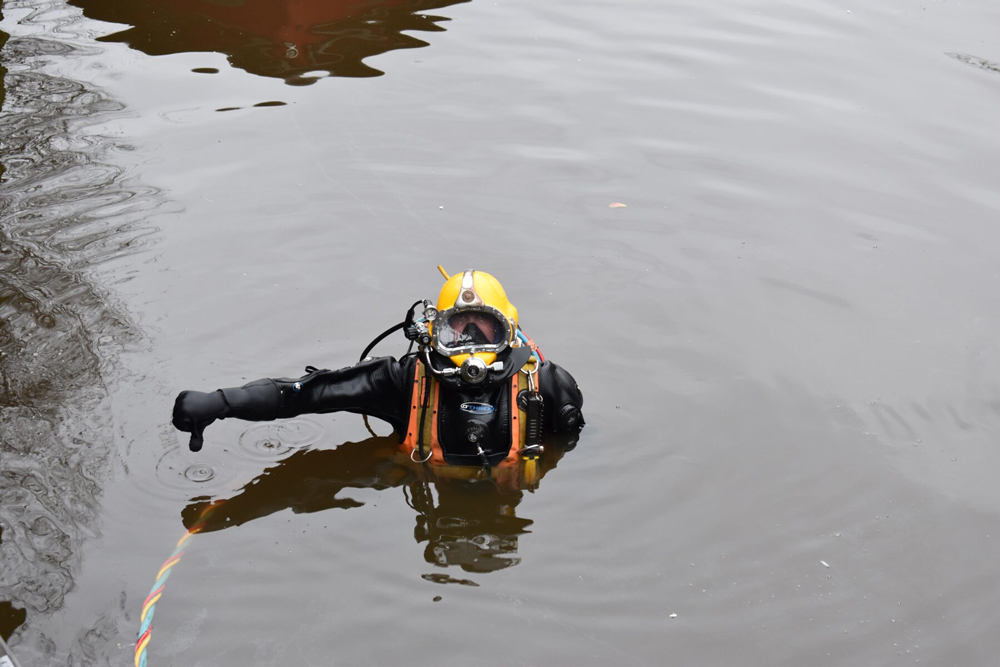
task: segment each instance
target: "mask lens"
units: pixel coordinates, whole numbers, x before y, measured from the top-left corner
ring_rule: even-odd
[[[504,339],[504,327],[494,314],[478,311],[460,311],[453,314],[443,322],[435,322],[435,326],[440,328],[437,335],[439,345],[447,349],[454,349],[471,346],[492,346],[500,344]]]

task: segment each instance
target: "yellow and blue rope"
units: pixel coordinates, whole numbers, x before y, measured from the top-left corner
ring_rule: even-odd
[[[203,529],[208,515],[224,501],[219,501],[211,504],[203,510],[196,523],[179,540],[172,554],[162,565],[157,575],[151,591],[143,603],[140,619],[140,626],[135,653],[135,667],[147,667],[147,649],[151,636],[153,618],[156,604],[162,596],[165,585],[175,565],[179,563],[184,553],[188,540]]]

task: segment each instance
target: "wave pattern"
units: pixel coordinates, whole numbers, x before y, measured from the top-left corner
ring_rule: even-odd
[[[26,611],[26,621],[16,639],[54,658],[74,652],[43,636],[33,636],[32,617],[60,610],[81,566],[83,542],[100,532],[99,498],[113,448],[108,397],[117,355],[142,337],[124,308],[94,279],[95,268],[142,249],[155,229],[146,221],[157,208],[161,193],[130,180],[128,170],[114,164],[116,155],[130,148],[92,129],[123,111],[122,105],[86,84],[47,73],[45,56],[81,57],[90,49],[66,42],[75,18],[56,13],[57,4],[8,2],[6,12],[29,10],[18,26],[31,25],[31,37],[11,36],[0,54],[6,70],[4,106],[0,116],[4,149],[0,199],[0,561],[0,601]],[[83,663],[93,654],[86,638],[102,634],[97,627],[83,633],[76,649]]]

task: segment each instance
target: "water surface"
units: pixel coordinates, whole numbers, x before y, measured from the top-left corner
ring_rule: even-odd
[[[140,607],[162,562],[206,503],[225,498],[210,530],[195,537],[157,606],[150,665],[404,664],[985,665],[995,662],[1000,494],[993,480],[1000,427],[998,112],[1000,104],[1000,8],[994,3],[688,2],[528,3],[144,3],[21,1],[4,3],[4,65],[1,289],[0,628],[26,664],[123,664],[131,660]],[[193,455],[168,420],[174,394],[182,388],[208,389],[350,363],[371,338],[439,288],[436,266],[488,269],[503,281],[529,334],[584,388],[588,424],[577,443],[555,443],[542,480],[531,490],[439,483],[394,460],[388,426],[347,415],[316,416],[284,426],[225,422],[210,427],[204,451]],[[404,351],[398,339],[378,348],[387,355]]]

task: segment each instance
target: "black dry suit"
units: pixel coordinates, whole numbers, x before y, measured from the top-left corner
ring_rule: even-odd
[[[497,465],[511,453],[512,444],[525,442],[517,433],[518,414],[524,422],[524,402],[525,374],[520,372],[531,352],[527,347],[504,350],[497,359],[504,362],[504,371],[490,371],[487,379],[475,385],[462,380],[458,374],[440,376],[426,369],[427,359],[438,369],[455,368],[448,359],[433,352],[423,359],[414,354],[398,360],[391,357],[369,358],[353,366],[335,370],[321,370],[307,367],[307,374],[300,378],[261,379],[238,388],[222,389],[212,393],[181,392],[174,406],[174,426],[192,433],[191,449],[201,448],[201,431],[215,419],[231,417],[252,421],[267,421],[304,415],[344,411],[376,417],[389,423],[406,443],[411,443],[424,459],[436,451],[436,462],[458,465]],[[553,433],[582,427],[582,395],[572,375],[547,359],[539,365],[527,391],[541,397],[541,427]]]

